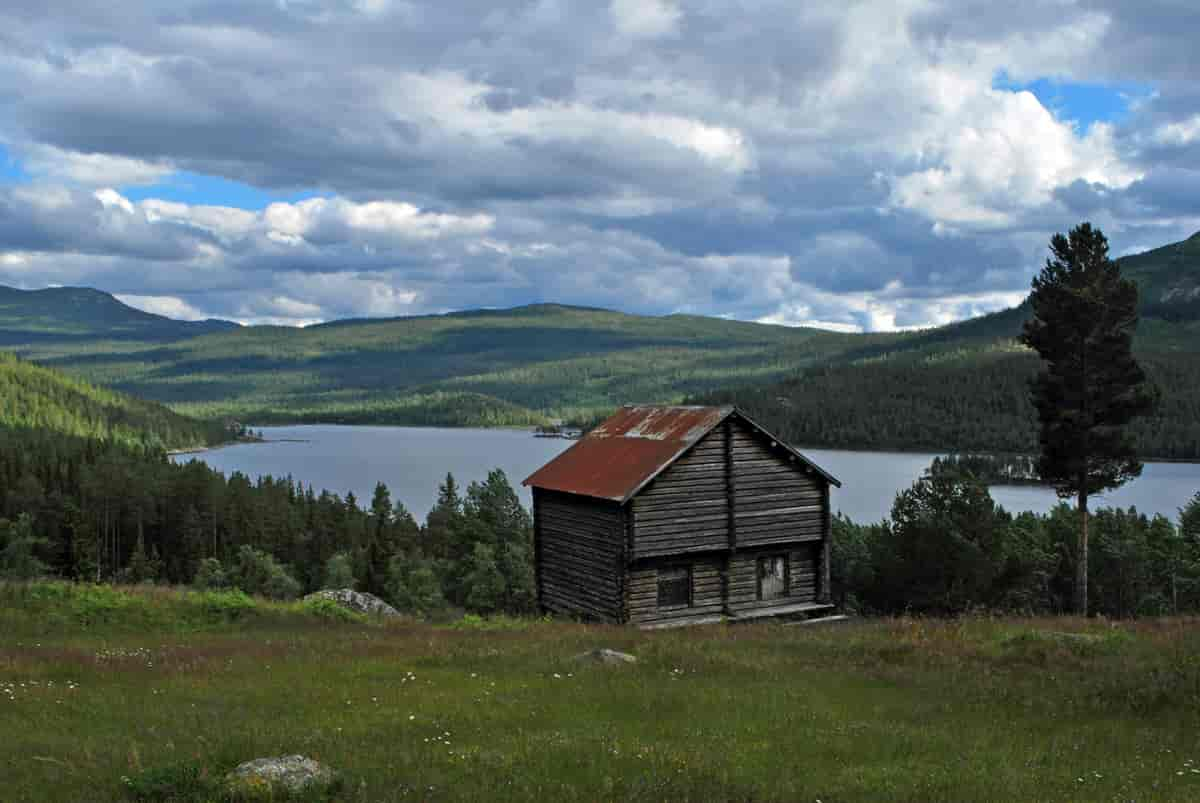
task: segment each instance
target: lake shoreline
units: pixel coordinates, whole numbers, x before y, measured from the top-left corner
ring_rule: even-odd
[[[474,430],[526,432],[533,438],[537,426],[516,426],[508,425],[490,426],[397,424],[383,423],[350,423],[301,421],[292,423],[274,423],[259,425],[249,425],[250,429],[316,427],[338,427],[355,428],[378,427],[431,430],[451,430],[455,431]],[[954,454],[964,454],[994,456],[1008,456],[1021,453],[980,450],[960,450],[941,447],[887,448],[857,447],[838,445],[791,444],[798,451],[831,451],[906,456],[921,455],[944,456]],[[1144,462],[1200,465],[1200,456],[1193,458],[1176,458],[1144,455],[1139,458]],[[183,452],[189,453],[209,450],[239,443],[231,442],[226,444]],[[559,437],[559,440],[579,440]]]
[[[292,477],[296,482],[343,495],[351,491],[358,500],[369,499],[380,481],[420,521],[433,506],[446,475],[453,474],[461,489],[484,480],[493,469],[502,468],[526,509],[532,504],[530,490],[519,483],[574,442],[558,438],[536,438],[527,428],[397,427],[382,425],[304,425],[292,427],[263,427],[264,440],[247,449],[218,448],[170,459],[178,461],[201,460],[227,475],[237,471],[253,479],[261,476]],[[875,522],[888,518],[896,495],[924,475],[938,452],[874,452],[817,448],[800,449],[807,457],[846,483],[833,493],[833,509],[857,522]],[[1172,519],[1200,487],[1200,471],[1196,463],[1183,461],[1171,463],[1149,461],[1143,477],[1112,493],[1102,495],[1101,505],[1158,513]],[[988,484],[994,500],[1010,512],[1048,512],[1060,503],[1053,489],[1039,484]]]

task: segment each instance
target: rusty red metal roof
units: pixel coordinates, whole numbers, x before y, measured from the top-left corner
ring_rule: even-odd
[[[529,476],[522,485],[623,502],[718,425],[733,411],[733,407],[665,407],[628,405],[618,410],[574,445]]]
[[[624,503],[714,428],[735,412],[757,430],[763,430],[733,407],[667,406],[629,405],[620,409],[571,447],[523,481],[523,485],[616,501]],[[841,483],[789,447],[785,447],[837,486]]]

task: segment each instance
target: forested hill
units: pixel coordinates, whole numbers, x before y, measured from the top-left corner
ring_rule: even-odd
[[[42,340],[21,345],[21,355],[142,397],[168,403],[181,412],[212,418],[231,416],[256,424],[302,421],[428,425],[535,425],[551,418],[592,419],[627,401],[644,400],[671,401],[731,384],[776,382],[811,364],[850,350],[896,342],[900,335],[855,335],[680,315],[649,317],[560,305],[535,305],[511,309],[392,319],[343,321],[305,328],[259,326],[167,343],[126,340],[95,341],[87,344]]]
[[[48,327],[8,330],[13,350],[40,363],[212,420],[232,416],[251,423],[322,422],[428,425],[533,425],[555,418],[589,422],[625,402],[735,401],[797,445],[865,448],[1028,451],[1037,447],[1025,382],[1037,368],[1036,358],[1013,342],[1028,311],[1025,306],[939,328],[896,334],[848,334],[681,315],[646,317],[596,309],[544,304],[505,310],[485,310],[421,317],[341,321],[307,328],[207,324],[222,330],[198,336],[139,336],[125,324],[108,331],[93,318],[93,335],[56,334]],[[1200,268],[1199,234],[1186,241],[1119,260],[1142,288],[1143,316],[1136,349],[1164,395],[1157,415],[1137,425],[1143,453],[1160,457],[1200,458]],[[71,313],[47,311],[38,320],[71,320]]]
[[[222,438],[222,426],[212,422],[202,422],[182,416],[161,405],[132,398],[21,360],[0,350],[0,428],[26,429],[99,440],[155,450],[208,445]]]
[[[25,291],[0,285],[0,346],[8,347],[35,342],[50,342],[77,343],[82,347],[86,341],[95,338],[171,341],[239,328],[237,324],[220,320],[181,321],[142,311],[124,304],[110,294],[89,288],[61,287],[32,291]]]
[[[852,448],[1027,452],[1037,450],[1036,415],[1028,399],[1027,382],[1039,370],[1037,357],[1014,341],[1030,311],[1026,303],[1016,308],[912,335],[881,347],[864,349],[804,370],[778,383],[734,387],[696,397],[696,401],[739,404],[780,437],[799,444]],[[1142,317],[1134,347],[1140,360],[1162,395],[1156,413],[1134,424],[1140,451],[1146,456],[1180,459],[1200,459],[1200,237],[1199,233],[1188,240],[1117,260],[1124,272],[1139,284]]]

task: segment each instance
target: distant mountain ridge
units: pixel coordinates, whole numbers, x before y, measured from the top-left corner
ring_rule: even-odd
[[[300,422],[429,425],[533,425],[559,418],[586,423],[627,402],[721,401],[742,404],[780,435],[800,445],[870,448],[1024,451],[1037,447],[1025,384],[1037,365],[1035,357],[1013,341],[1029,311],[1026,305],[932,329],[911,332],[850,334],[683,315],[652,317],[555,303],[388,319],[350,319],[303,328],[179,322],[134,310],[98,291],[65,290],[66,296],[20,294],[45,306],[12,310],[13,290],[0,297],[0,343],[26,357],[207,419],[235,418],[256,425]],[[1138,426],[1145,453],[1171,457],[1200,457],[1200,303],[1200,240],[1200,236],[1118,261],[1143,289],[1143,317],[1136,348],[1164,395],[1159,414]]]
[[[38,340],[45,342],[68,340],[76,338],[131,339],[171,341],[240,328],[238,324],[224,320],[182,321],[143,311],[125,304],[109,293],[85,287],[59,287],[28,291],[0,285],[0,347]]]

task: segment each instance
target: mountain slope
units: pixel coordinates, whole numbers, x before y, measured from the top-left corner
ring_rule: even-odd
[[[850,448],[1031,452],[1037,449],[1036,415],[1028,398],[1028,381],[1040,367],[1035,355],[1014,342],[1031,310],[1026,303],[1008,310],[911,335],[893,344],[849,353],[777,383],[732,388],[698,397],[694,401],[740,404],[780,436],[795,443]],[[1124,272],[1140,284],[1142,317],[1134,350],[1161,395],[1157,411],[1132,426],[1141,452],[1149,457],[1200,459],[1200,289],[1200,233],[1186,241],[1118,260]]]
[[[344,321],[306,328],[252,327],[170,343],[113,342],[84,349],[60,342],[45,342],[21,348],[22,355],[143,397],[170,403],[179,410],[211,417],[234,415],[258,424],[282,421],[381,422],[415,424],[535,424],[550,418],[591,418],[627,401],[670,400],[736,383],[777,381],[793,374],[800,368],[849,349],[895,342],[899,335],[852,335],[690,316],[643,317],[601,310],[555,305],[536,305],[514,309],[383,320]]]
[[[9,347],[38,342],[68,342],[96,338],[130,340],[171,341],[239,328],[237,324],[226,321],[180,321],[142,311],[124,304],[108,293],[88,288],[63,287],[29,291],[0,286],[0,346]]]
[[[66,435],[119,442],[128,445],[159,449],[201,446],[216,442],[221,436],[221,427],[182,416],[160,405],[94,386],[56,371],[25,362],[8,353],[0,351],[0,427],[38,429]]]
[[[14,349],[26,357],[208,419],[235,416],[254,423],[323,422],[459,425],[528,425],[554,418],[592,420],[624,402],[675,402],[686,398],[738,402],[795,443],[863,448],[1029,450],[1037,445],[1024,384],[1037,367],[1036,357],[1013,343],[1028,312],[1027,305],[934,329],[895,334],[846,334],[689,316],[645,317],[589,308],[542,304],[507,310],[485,310],[420,317],[339,321],[307,328],[239,327],[176,340],[119,335],[108,339],[94,315],[95,337],[43,332]],[[1138,434],[1145,454],[1200,458],[1200,314],[1193,314],[1188,299],[1200,281],[1200,236],[1119,261],[1143,288],[1144,316],[1136,349],[1164,395],[1157,415],[1139,424]],[[67,315],[49,310],[40,318],[64,321]],[[1161,303],[1170,305],[1170,314],[1152,315]]]
[[[1119,259],[1123,272],[1139,283],[1143,316],[1173,321],[1200,321],[1200,231],[1187,240]]]

